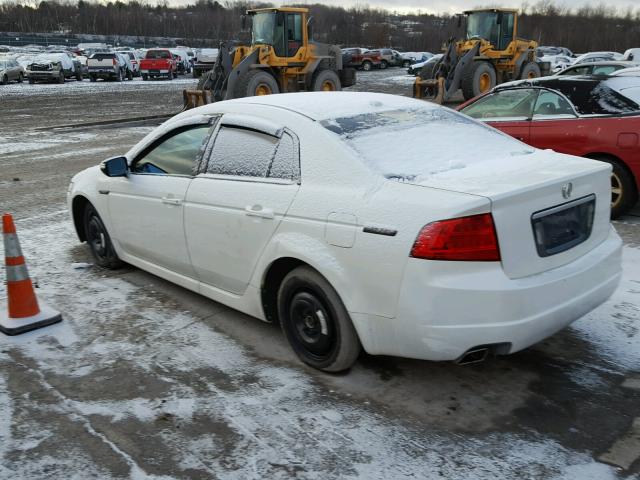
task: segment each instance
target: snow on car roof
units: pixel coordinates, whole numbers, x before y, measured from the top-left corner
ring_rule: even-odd
[[[441,107],[430,103],[396,95],[358,92],[306,92],[297,93],[250,97],[232,100],[231,102],[272,106],[282,108],[296,112],[318,121],[345,116],[417,107],[437,109]]]

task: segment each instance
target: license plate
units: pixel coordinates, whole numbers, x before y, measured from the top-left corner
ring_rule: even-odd
[[[592,230],[595,211],[596,198],[593,194],[574,201],[537,212],[532,215],[532,224],[537,250],[540,257],[546,257],[566,251],[587,240]]]

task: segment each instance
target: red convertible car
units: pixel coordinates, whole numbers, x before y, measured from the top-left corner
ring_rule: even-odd
[[[584,76],[586,77],[550,77],[514,82],[500,86],[459,106],[458,110],[474,118],[484,121],[490,125],[532,146],[542,149],[552,149],[558,152],[605,161],[612,165],[612,217],[616,218],[634,206],[638,199],[638,187],[640,179],[640,82],[637,78]]]

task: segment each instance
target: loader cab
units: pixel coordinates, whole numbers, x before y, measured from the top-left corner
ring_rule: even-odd
[[[469,11],[465,12],[466,18],[466,40],[484,39],[493,45],[496,50],[502,51],[506,50],[511,42],[515,40],[516,36],[516,25],[517,27],[516,11],[512,10],[500,10],[492,9],[490,10],[483,10]]]
[[[273,47],[274,53],[277,57],[286,58],[292,58],[296,56],[302,47],[306,46],[306,9],[287,8],[289,9],[263,9],[247,11],[252,18],[252,46],[261,45],[269,45]]]

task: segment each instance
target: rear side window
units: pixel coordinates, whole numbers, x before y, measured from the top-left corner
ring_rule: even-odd
[[[537,90],[533,89],[515,89],[513,90],[502,90],[486,96],[480,99],[462,110],[463,113],[477,119],[493,119],[500,118],[523,119],[531,118],[535,101],[537,97]]]
[[[571,106],[566,99],[556,93],[545,90],[541,90],[537,100],[534,112],[534,117],[556,117],[560,116],[564,117],[568,116],[575,117],[575,114]]]
[[[297,147],[292,137],[286,133],[280,139],[266,134],[242,128],[224,126],[219,129],[206,171],[211,174],[260,178],[276,178],[288,180],[294,180],[298,178],[299,172]]]
[[[634,113],[640,111],[639,99],[626,89],[635,86],[635,78],[614,77],[607,80],[601,81],[589,79],[561,82],[554,88],[565,95],[575,107],[578,113],[584,115],[610,115]]]

